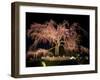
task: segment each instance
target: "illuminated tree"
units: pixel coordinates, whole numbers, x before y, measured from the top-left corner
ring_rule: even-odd
[[[37,46],[39,42],[41,42],[45,43],[49,42],[52,46],[48,51],[48,53],[51,49],[55,48],[55,56],[58,56],[59,54],[59,46],[63,46],[65,51],[69,50],[70,51],[77,51],[79,50],[79,46],[78,48],[80,41],[80,34],[77,33],[77,27],[79,27],[79,24],[75,23],[74,23],[71,25],[70,26],[68,22],[64,20],[62,24],[58,24],[56,23],[52,20],[50,20],[50,21],[43,24],[35,23],[31,25],[29,30],[27,32],[28,37],[32,37],[31,38],[33,41],[32,45],[31,45],[29,50],[32,50],[34,47],[34,50]],[[85,48],[84,50],[86,50]],[[64,44],[61,44],[62,43]]]

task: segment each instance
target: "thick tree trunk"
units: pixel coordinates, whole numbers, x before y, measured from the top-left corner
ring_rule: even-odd
[[[58,38],[57,43],[55,49],[55,56],[58,56],[59,55],[59,51],[60,41]]]
[[[55,56],[58,56],[59,54],[59,48],[58,44],[55,48]]]

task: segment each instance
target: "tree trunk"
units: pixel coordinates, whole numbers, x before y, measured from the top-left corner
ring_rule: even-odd
[[[59,47],[60,46],[56,45],[55,50],[55,56],[58,56],[59,54]]]

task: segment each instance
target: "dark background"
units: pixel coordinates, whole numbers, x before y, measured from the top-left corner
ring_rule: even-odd
[[[81,45],[85,47],[89,48],[89,25],[90,27],[89,22],[89,15],[75,15],[71,14],[73,15],[69,14],[53,14],[49,13],[51,14],[47,13],[34,13],[26,12],[26,33],[28,28],[29,29],[31,24],[36,22],[37,23],[41,23],[42,24],[46,22],[46,21],[50,21],[51,19],[55,21],[57,24],[61,23],[65,20],[69,22],[70,25],[74,23],[75,22],[79,23],[81,27],[84,31],[80,31],[82,32],[82,40]],[[27,51],[29,47],[32,43],[31,39],[29,39],[26,35],[26,51]]]

